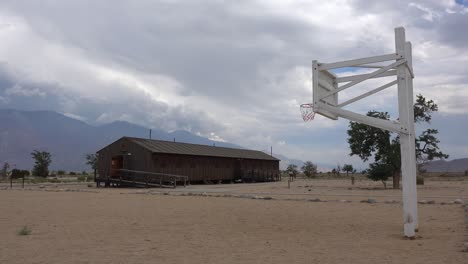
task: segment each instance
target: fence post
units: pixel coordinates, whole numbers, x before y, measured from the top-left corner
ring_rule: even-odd
[[[174,177],[174,187],[173,188],[175,189],[177,184],[177,180],[175,176]]]
[[[23,175],[22,182],[22,187],[24,190],[24,187],[25,179]]]
[[[10,189],[12,189],[12,179],[13,179],[10,175]]]

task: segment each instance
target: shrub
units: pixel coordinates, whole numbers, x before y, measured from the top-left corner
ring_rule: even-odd
[[[16,179],[23,178],[23,174],[22,176],[21,170],[17,169],[13,169],[11,172],[10,178],[11,177],[12,179]]]
[[[70,170],[69,175],[76,175],[76,173],[72,171],[71,172]]]
[[[61,176],[65,175],[65,171],[63,170],[58,170],[57,173],[57,175]]]
[[[88,177],[83,175],[84,176],[81,176],[77,177],[77,181],[80,182],[84,182],[88,181]]]
[[[24,226],[19,230],[18,229],[17,234],[20,236],[25,236],[30,235],[32,231],[29,227],[25,226]]]
[[[416,181],[417,185],[424,185],[424,177],[422,176],[417,176]]]

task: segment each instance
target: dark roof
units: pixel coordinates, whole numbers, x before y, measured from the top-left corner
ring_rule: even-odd
[[[123,137],[145,148],[154,153],[178,154],[202,156],[221,157],[266,160],[280,160],[263,152],[252,150],[221,147],[212,146],[196,144],[183,143],[168,141],[157,140],[129,137]]]

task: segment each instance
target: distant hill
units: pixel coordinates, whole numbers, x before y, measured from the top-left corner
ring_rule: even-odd
[[[460,159],[456,159],[449,161],[441,160],[433,161],[424,166],[424,170],[425,169],[429,172],[463,172],[467,170],[468,170],[468,158],[464,158]]]
[[[23,111],[8,109],[0,109],[0,163],[7,162],[13,167],[24,169],[32,169],[33,161],[30,154],[34,149],[49,151],[52,155],[51,170],[63,169],[70,171],[90,170],[85,164],[85,154],[93,153],[123,136],[148,138],[150,129],[123,121],[118,121],[100,126],[93,126],[79,120],[74,119],[52,111]],[[167,140],[190,143],[212,145],[236,148],[243,148],[234,144],[214,141],[183,131],[166,132],[161,130],[152,129],[152,139]]]

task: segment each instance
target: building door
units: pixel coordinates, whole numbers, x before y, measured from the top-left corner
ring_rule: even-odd
[[[119,156],[115,156],[112,158],[111,165],[111,177],[118,177],[120,174],[118,170],[123,168],[123,156],[121,155]]]

